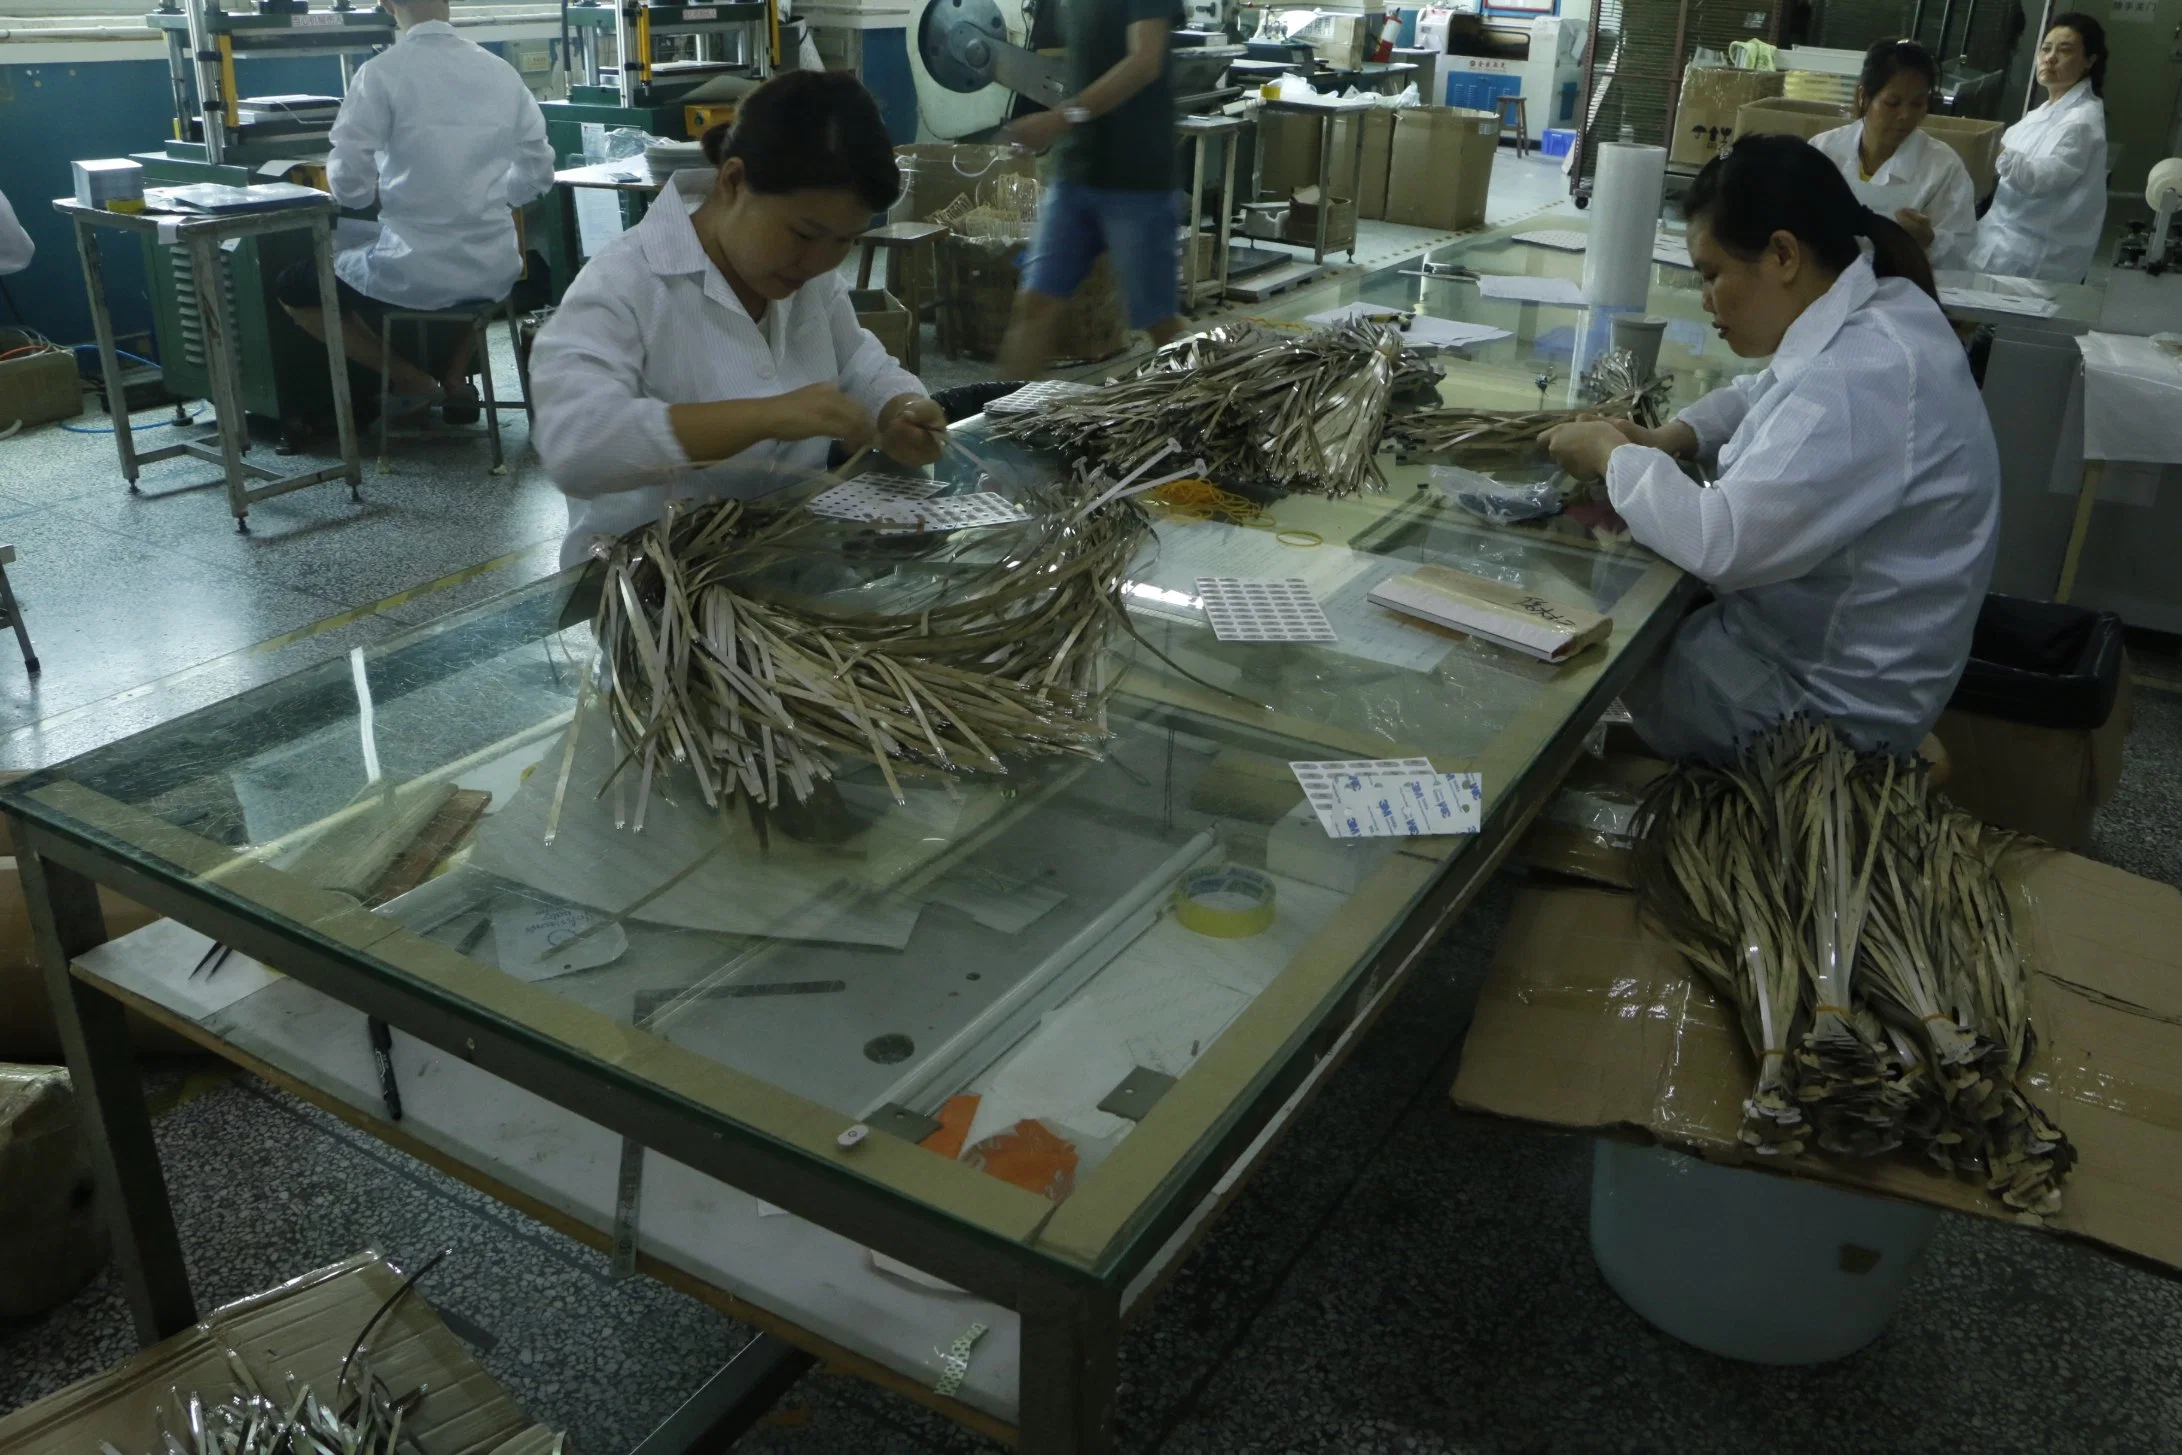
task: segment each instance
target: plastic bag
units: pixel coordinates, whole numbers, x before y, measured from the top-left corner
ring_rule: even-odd
[[[1428,468],[1428,476],[1434,485],[1466,510],[1493,524],[1509,524],[1552,517],[1563,510],[1563,499],[1553,480],[1525,482],[1503,482],[1483,473],[1452,466],[1438,465]]]

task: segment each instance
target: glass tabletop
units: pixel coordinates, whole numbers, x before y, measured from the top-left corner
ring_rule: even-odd
[[[789,1146],[882,1197],[904,1198],[1054,1262],[1100,1274],[1121,1264],[1148,1221],[1339,1006],[1375,953],[1453,862],[1505,830],[1533,760],[1604,707],[1606,675],[1640,635],[1687,603],[1682,574],[1622,538],[1486,525],[1428,486],[1425,464],[1387,462],[1387,489],[1344,501],[1286,496],[1255,526],[1162,517],[1126,588],[1137,639],[1119,638],[1102,754],[1011,760],[1006,773],[903,774],[899,798],[871,765],[840,754],[831,788],[763,822],[710,810],[684,769],[633,782],[604,711],[582,695],[594,654],[595,576],[570,571],[35,775],[4,790],[10,809],[372,976],[399,980],[551,1051],[578,1075],[660,1091],[726,1125]],[[1334,840],[1307,804],[1291,763],[1415,756],[1481,775],[1485,836]],[[1613,618],[1608,640],[1557,666],[1414,622],[1371,603],[1370,588],[1423,562],[1452,566]],[[1194,584],[1201,575],[1302,578],[1325,608],[1337,643],[1221,643],[1206,626]],[[811,608],[881,587],[918,599],[1007,531],[939,535],[907,558],[775,571],[763,589]],[[1505,349],[1451,364],[1444,397],[1535,407],[1529,371],[1593,310],[1536,310]],[[1000,484],[1042,462],[968,422],[941,473]],[[1437,312],[1449,286],[1385,271],[1355,285],[1364,297],[1417,289]],[[1223,900],[1218,874],[1236,867],[1270,902]],[[837,1138],[852,1123],[875,1129],[870,1149],[847,1153]],[[203,1017],[215,1033],[241,1014],[227,1005]]]

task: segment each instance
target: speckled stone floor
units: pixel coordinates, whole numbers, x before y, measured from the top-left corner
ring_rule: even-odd
[[[1880,1341],[1846,1361],[1799,1371],[1736,1364],[1679,1345],[1629,1312],[1598,1276],[1587,1245],[1588,1144],[1458,1117],[1445,1097],[1469,1005],[1505,918],[1511,886],[1500,881],[1434,952],[1372,1037],[1308,1110],[1219,1226],[1125,1338],[1118,1426],[1130,1455],[1793,1451],[1964,1449],[1997,1454],[2182,1451],[2182,1286],[2049,1238],[1966,1219],[1945,1219],[1901,1315]],[[140,499],[120,489],[107,439],[46,428],[0,444],[0,536],[24,553],[12,573],[47,665],[34,687],[0,658],[0,769],[56,760],[552,570],[561,503],[527,454],[521,417],[508,421],[509,476],[486,476],[482,441],[463,435],[396,447],[396,475],[368,474],[360,508],[336,485],[254,508],[252,538],[234,536],[217,489],[177,489],[211,473],[200,465],[156,466]],[[524,1405],[593,1455],[629,1449],[750,1336],[726,1317],[647,1280],[613,1281],[601,1256],[258,1082],[233,1077],[162,1115],[157,1129],[194,1286],[205,1303],[253,1291],[368,1245],[405,1259],[455,1245],[430,1294],[448,1322]],[[2098,857],[2182,885],[2182,693],[2182,660],[2147,654],[2121,794],[2097,824]],[[842,1376],[814,1373],[739,1447],[765,1455],[919,1455],[996,1449],[901,1399]],[[45,1317],[0,1327],[0,1410],[119,1361],[134,1342],[111,1274]],[[1550,202],[1556,176],[1537,166],[1495,177],[1495,220]],[[934,383],[966,382],[976,371],[949,364]]]

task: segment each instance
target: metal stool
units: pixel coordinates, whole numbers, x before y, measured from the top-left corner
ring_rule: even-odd
[[[1527,109],[1525,99],[1519,95],[1504,93],[1495,98],[1501,126],[1504,131],[1509,121],[1509,111],[1513,107],[1513,121],[1516,132],[1516,149],[1519,158],[1526,156],[1530,146],[1527,134]]]
[[[445,324],[464,326],[472,332],[474,356],[482,379],[481,406],[487,418],[492,454],[492,475],[506,474],[498,418],[500,407],[519,408],[529,415],[527,370],[523,370],[518,315],[512,296],[495,302],[456,305],[445,310],[411,310],[389,309],[382,315],[380,384],[382,404],[379,419],[379,474],[389,473],[388,441],[391,419],[384,402],[390,396],[394,333],[397,323],[416,323],[420,358],[430,358],[430,325]],[[489,328],[496,317],[504,317],[522,375],[523,397],[504,406],[496,397],[490,354]]]
[[[33,647],[18,603],[6,574],[5,566],[14,562],[16,558],[15,546],[0,544],[0,609],[4,609],[19,644],[27,673],[36,674],[41,668]]]
[[[876,252],[884,247],[889,253],[887,276],[889,289],[895,289],[909,316],[909,329],[902,366],[912,373],[919,372],[921,357],[922,283],[927,273],[937,240],[950,230],[943,224],[917,222],[883,224],[862,234],[857,288],[869,288]]]

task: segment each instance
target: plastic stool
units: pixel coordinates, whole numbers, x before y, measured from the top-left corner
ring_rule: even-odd
[[[896,289],[910,320],[902,366],[910,372],[918,374],[921,360],[922,286],[936,242],[950,230],[943,224],[920,222],[888,223],[865,232],[860,238],[861,250],[856,287],[868,289],[877,251],[884,248],[889,254],[887,281],[890,288]]]
[[[506,474],[498,416],[501,407],[530,410],[526,376],[523,399],[504,403],[496,398],[488,333],[495,318],[506,318],[510,340],[521,369],[522,349],[517,311],[512,296],[495,302],[462,304],[443,310],[414,310],[388,309],[382,314],[380,376],[382,405],[379,420],[379,474],[389,473],[388,447],[390,415],[384,403],[390,394],[394,328],[400,322],[417,324],[420,357],[429,358],[430,325],[437,323],[466,327],[474,334],[473,356],[483,381],[481,406],[488,421],[493,475]]]
[[[17,638],[27,672],[34,675],[40,671],[40,664],[33,648],[21,610],[5,571],[5,566],[16,561],[16,551],[14,545],[0,545],[0,608],[3,608]]]
[[[1495,98],[1501,126],[1504,131],[1509,122],[1511,106],[1513,110],[1513,122],[1516,133],[1516,148],[1519,159],[1526,156],[1530,146],[1527,131],[1527,108],[1525,99],[1521,95],[1504,93]]]

